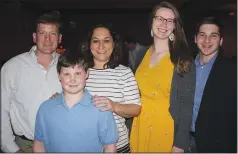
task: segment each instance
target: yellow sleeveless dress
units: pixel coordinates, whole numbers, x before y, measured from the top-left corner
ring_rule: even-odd
[[[173,143],[174,131],[174,122],[169,112],[170,100],[170,92],[173,73],[174,66],[171,61],[169,53],[164,56],[158,63],[158,64],[150,68],[149,66],[151,53],[152,53],[152,47],[150,47],[141,63],[136,72],[136,79],[138,83],[141,95],[141,100],[142,108],[140,116],[134,118],[132,128],[130,139],[131,152],[171,152]]]

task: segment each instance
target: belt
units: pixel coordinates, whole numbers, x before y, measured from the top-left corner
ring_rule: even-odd
[[[195,132],[190,132],[190,135],[193,137],[195,137]]]
[[[21,136],[17,136],[24,140],[30,141],[34,141],[30,139],[29,139],[23,135]]]

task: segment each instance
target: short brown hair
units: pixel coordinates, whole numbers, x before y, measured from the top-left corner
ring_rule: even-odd
[[[77,49],[69,48],[67,48],[59,57],[57,65],[57,72],[59,73],[61,72],[61,68],[64,67],[71,67],[77,65],[78,65],[82,66],[85,71],[87,72],[87,71],[89,67],[89,65],[86,59],[81,53],[81,51],[77,51]]]
[[[39,24],[51,24],[56,25],[58,29],[58,33],[62,32],[61,31],[62,25],[60,21],[60,15],[58,11],[51,11],[53,12],[45,13],[38,18],[36,22],[36,32],[38,29]]]

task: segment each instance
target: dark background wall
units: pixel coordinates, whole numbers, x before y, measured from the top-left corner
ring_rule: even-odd
[[[61,9],[60,11],[62,20],[64,25],[63,34],[63,44],[77,43],[81,40],[86,40],[87,34],[87,30],[93,25],[97,23],[102,23],[106,22],[112,24],[116,32],[122,37],[128,34],[134,35],[142,45],[150,45],[152,40],[150,36],[150,30],[148,27],[148,18],[151,8],[129,8],[109,9],[111,8],[103,9],[92,9]],[[1,11],[1,26],[0,30],[1,54],[0,59],[2,63],[12,57],[20,53],[28,51],[32,45],[32,33],[35,29],[35,20],[43,11],[49,11],[49,9],[43,9],[35,4],[29,4],[21,3],[18,1],[4,1],[0,3]],[[221,19],[224,25],[224,48],[227,55],[231,57],[237,55],[237,17],[236,8],[232,10],[234,14],[228,14],[232,12],[228,9],[217,9],[214,5],[214,9],[211,4],[209,8],[205,8],[202,6],[195,6],[189,3],[179,8],[183,18],[184,27],[188,42],[191,49],[196,54],[196,47],[194,44],[194,36],[196,21],[201,18],[207,15],[216,15]],[[204,6],[206,5],[204,0]],[[202,7],[200,9],[196,7]]]
[[[129,0],[111,0],[111,4],[106,3],[105,0],[85,0],[87,5],[82,6],[80,2],[84,0],[75,0],[78,4],[69,4],[69,1],[73,2],[73,0],[0,0],[0,66],[6,61],[18,54],[29,51],[32,45],[32,34],[35,30],[35,19],[43,12],[52,9],[56,9],[60,11],[64,26],[63,33],[63,45],[78,43],[80,46],[85,44],[88,30],[93,24],[107,22],[112,24],[116,32],[122,37],[128,34],[135,36],[141,44],[150,45],[152,41],[150,34],[150,30],[148,27],[148,17],[152,7],[152,3],[148,0],[130,0],[130,5],[126,4]],[[224,43],[223,47],[227,56],[231,57],[237,55],[237,0],[173,0],[169,0],[178,7],[183,18],[184,28],[190,48],[196,54],[197,50],[194,41],[194,36],[196,21],[201,18],[208,15],[215,15],[220,18],[224,25]],[[182,1],[185,3],[178,6],[178,4]],[[159,0],[155,0],[154,2],[159,3]],[[95,8],[96,6],[100,6],[100,8]],[[114,2],[118,2],[115,5]]]

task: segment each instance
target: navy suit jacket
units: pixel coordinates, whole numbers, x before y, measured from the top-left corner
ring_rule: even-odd
[[[235,63],[229,59],[225,58],[220,52],[214,62],[214,63],[205,86],[201,103],[196,123],[196,127],[195,138],[197,148],[197,152],[203,152],[210,153],[208,152],[216,153],[220,153],[237,152],[237,67]]]

